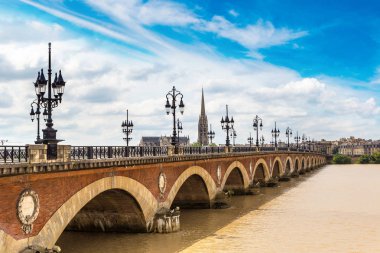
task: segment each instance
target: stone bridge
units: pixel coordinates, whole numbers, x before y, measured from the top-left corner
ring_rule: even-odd
[[[152,157],[89,159],[35,163],[31,162],[0,165],[0,252],[20,252],[30,245],[38,245],[44,248],[52,248],[64,230],[136,232],[171,232],[179,229],[179,208],[218,208],[224,205],[225,192],[240,194],[249,193],[252,187],[274,184],[279,180],[286,180],[326,164],[326,157],[320,153],[289,151],[274,151],[272,152],[240,152]]]

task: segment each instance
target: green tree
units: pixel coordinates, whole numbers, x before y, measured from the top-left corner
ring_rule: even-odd
[[[358,162],[361,164],[368,164],[372,162],[373,158],[371,155],[363,155],[359,157]]]
[[[380,152],[377,152],[372,154],[372,159],[374,163],[379,164],[380,164]]]
[[[345,155],[339,154],[335,154],[333,158],[333,162],[336,164],[350,164],[351,162],[351,157]]]
[[[190,145],[193,147],[201,147],[202,146],[201,143],[197,142],[195,142]]]

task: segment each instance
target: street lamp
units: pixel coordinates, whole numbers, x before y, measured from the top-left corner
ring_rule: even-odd
[[[4,143],[8,142],[9,141],[5,139],[1,139],[0,142],[3,147]]]
[[[275,123],[275,127],[276,128],[272,129],[271,134],[272,132],[272,138],[273,136],[275,141],[274,142],[275,148],[277,148],[277,138],[279,137],[280,131],[276,126],[276,121]]]
[[[306,144],[305,143],[307,140],[307,138],[305,134],[303,134],[302,137],[302,144],[304,151],[306,148]]]
[[[287,144],[288,149],[290,146],[290,138],[292,135],[292,129],[289,127],[287,127],[286,130],[286,135],[288,143]]]
[[[226,146],[229,147],[230,145],[229,133],[230,129],[233,130],[234,122],[233,117],[230,118],[232,119],[229,119],[228,114],[228,105],[226,105],[226,116],[223,118],[222,116],[221,123],[222,129],[226,131]]]
[[[171,112],[173,116],[173,133],[171,143],[175,148],[175,153],[177,153],[177,141],[176,134],[177,136],[176,129],[176,111],[177,105],[176,107],[177,97],[181,96],[180,97],[180,102],[179,107],[178,105],[181,114],[185,113],[184,112],[184,108],[185,106],[183,102],[183,97],[182,93],[177,90],[176,89],[174,85],[172,89],[172,90],[167,93],[166,98],[166,104],[165,106],[167,115],[169,115]],[[169,97],[171,97],[171,104],[169,101]]]
[[[207,134],[208,134],[208,136],[210,140],[210,144],[212,144],[213,137],[214,139],[215,137],[215,133],[212,129],[212,125],[210,123],[210,129]]]
[[[133,130],[133,125],[134,127],[132,120],[129,120],[129,113],[127,108],[127,119],[123,121],[122,120],[121,128],[122,126],[122,131],[125,135],[127,137],[123,137],[123,141],[124,139],[126,142],[127,151],[126,154],[127,158],[129,155],[129,149],[128,151],[129,142],[132,138],[128,136],[130,136]]]
[[[232,129],[232,133],[231,131],[230,136],[233,140],[233,146],[235,146],[235,140],[237,136],[236,130]]]
[[[253,141],[253,137],[251,137],[251,132],[250,135],[247,139],[249,144],[250,144],[250,148],[252,145]]]
[[[179,134],[182,133],[183,127],[182,128],[182,123],[178,118],[177,121],[177,135],[178,145],[180,145],[180,138]]]
[[[262,121],[262,120],[257,114],[253,120],[253,127],[256,132],[256,147],[259,147],[259,138],[258,136],[259,126],[261,131],[263,126]]]
[[[62,77],[61,70],[59,70],[59,74],[55,73],[55,78],[52,84],[51,76],[52,72],[51,65],[51,42],[48,45],[48,80],[46,80],[42,68],[38,75],[36,81],[34,84],[35,90],[37,97],[37,101],[35,102],[37,106],[36,110],[39,123],[40,107],[43,107],[44,109],[43,115],[46,121],[46,129],[42,129],[43,135],[43,139],[39,140],[37,135],[37,139],[36,143],[48,144],[47,157],[49,159],[56,159],[57,155],[57,143],[61,141],[56,139],[56,132],[58,131],[53,128],[52,109],[57,107],[62,101],[62,97],[64,93],[65,84],[66,84]],[[30,115],[33,121],[36,114],[32,106],[31,110]],[[45,96],[47,88],[47,98]]]
[[[296,140],[296,147],[298,151],[299,148],[299,143],[301,139],[301,138],[298,134],[298,130],[297,133],[295,137],[294,138],[295,142]]]
[[[260,139],[261,144],[262,148],[264,146],[264,142],[265,140],[263,134]]]

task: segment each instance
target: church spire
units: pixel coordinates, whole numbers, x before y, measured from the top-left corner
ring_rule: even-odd
[[[202,88],[201,109],[201,113],[199,117],[198,128],[198,142],[203,146],[209,145],[208,144],[208,134],[207,136],[208,130],[208,125],[207,116],[205,110],[204,94],[203,87]]]
[[[201,115],[205,115],[205,106],[204,99],[204,95],[203,86],[202,88],[202,92],[201,107]]]

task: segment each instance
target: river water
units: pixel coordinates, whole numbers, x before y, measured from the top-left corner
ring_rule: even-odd
[[[134,252],[160,252],[164,253],[177,252],[316,252],[380,252],[380,165],[329,165],[320,170],[315,171],[288,182],[281,182],[278,188],[262,188],[260,194],[247,196],[235,196],[231,198],[231,208],[223,209],[181,210],[181,232],[166,234],[112,234],[64,232],[57,243],[62,249],[64,253],[98,253],[111,252],[115,253]]]

